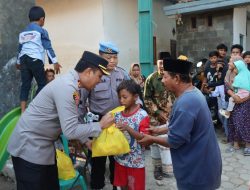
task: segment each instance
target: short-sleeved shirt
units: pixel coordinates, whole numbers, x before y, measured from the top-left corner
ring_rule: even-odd
[[[194,89],[183,93],[174,103],[169,122],[168,142],[170,146],[174,172],[178,187],[181,189],[190,189],[194,190],[203,189],[215,189],[219,187],[221,180],[222,164],[221,155],[214,129],[213,123],[211,117],[211,115],[204,96],[196,87]]]
[[[207,79],[208,87],[214,87],[219,86],[224,84],[224,79],[226,75],[226,73],[228,69],[227,63],[225,66],[224,66],[222,71],[221,72],[221,78],[220,80],[216,80],[217,76],[216,76],[217,74],[216,67],[214,68],[211,67],[211,62],[208,63],[210,63],[205,69],[204,74]]]
[[[111,75],[103,75],[100,83],[96,85],[94,89],[90,91],[89,98],[89,108],[91,112],[101,114],[99,115],[104,115],[109,111],[119,106],[120,105],[117,92],[117,88],[119,85],[123,80],[127,80],[127,76],[125,74],[124,70],[118,67],[117,67],[109,74]]]
[[[211,68],[210,66],[207,68],[206,68],[204,73],[206,78],[207,78],[207,82],[213,82],[214,80],[214,76],[216,72],[216,66],[215,68]]]
[[[141,168],[145,167],[145,160],[144,156],[143,149],[140,144],[137,143],[136,139],[135,139],[128,134],[128,132],[124,132],[125,135],[129,143],[131,151],[127,154],[116,156],[114,157],[117,162],[121,165],[125,166],[126,167],[137,168]],[[139,131],[140,126],[143,122],[145,126],[145,121],[148,121],[148,126],[149,124],[149,119],[147,114],[145,110],[144,110],[140,108],[136,110],[136,112],[129,115],[123,114],[125,113],[120,112],[115,115],[115,121],[116,123],[121,121],[122,123],[126,124],[130,127],[136,131]]]

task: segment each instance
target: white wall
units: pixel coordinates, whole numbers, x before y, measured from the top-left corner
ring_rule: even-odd
[[[163,7],[169,5],[166,0],[153,0],[153,11],[154,31],[154,36],[156,36],[156,43],[157,55],[155,56],[158,56],[158,53],[162,51],[167,51],[171,53],[170,50],[170,39],[176,40],[176,35],[174,36],[173,37],[172,30],[174,27],[176,31],[176,28],[175,19],[171,19],[169,18],[164,14]]]
[[[42,6],[45,10],[46,14],[45,27],[48,31],[55,51],[59,61],[63,67],[63,73],[73,68],[81,56],[84,50],[89,50],[98,53],[98,47],[99,41],[104,38],[103,21],[103,16],[102,1],[98,0],[76,0],[72,1],[68,0],[36,0],[36,4]]]
[[[244,50],[249,51],[250,51],[250,5],[248,5],[247,8],[247,30],[246,45],[246,49]]]
[[[104,35],[104,40],[109,41],[113,41],[118,47],[120,51],[119,56],[119,65],[128,71],[132,62],[139,62],[139,44],[138,23],[138,19],[137,0],[103,0]]]
[[[119,57],[119,65],[128,71],[132,62],[139,62],[139,45],[138,22],[138,7],[137,0],[76,0],[72,1],[68,0],[36,0],[36,4],[42,6],[46,12],[46,22],[44,27],[48,30],[54,48],[59,61],[63,66],[63,72],[67,71],[75,66],[81,55],[84,50],[89,50],[98,53],[99,43],[101,41],[111,41],[115,43],[120,50]],[[169,19],[164,15],[163,8],[166,4],[166,0],[153,0],[153,16],[155,24],[154,33],[157,39],[157,51],[170,51],[170,39],[176,39],[172,35],[172,28],[175,27],[175,19]]]
[[[48,30],[51,40],[59,61],[63,66],[63,72],[67,71],[72,68],[79,59],[84,50],[89,50],[98,53],[99,43],[101,41],[112,41],[117,45],[120,50],[119,57],[119,65],[127,70],[128,70],[131,62],[138,62],[139,58],[138,51],[139,46],[138,42],[137,11],[137,1],[133,0],[90,0],[76,0],[72,1],[68,0],[55,0],[51,1],[45,0],[36,0],[36,4],[42,6],[46,12],[46,22],[44,27]]]
[[[240,7],[238,8],[234,8],[233,19],[233,44],[239,44],[240,42],[240,34],[244,35],[243,47],[245,50],[246,46],[246,27],[247,11],[246,7]]]

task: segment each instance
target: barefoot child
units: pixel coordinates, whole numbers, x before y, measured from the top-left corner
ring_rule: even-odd
[[[145,190],[145,162],[143,150],[143,147],[136,142],[144,137],[143,136],[142,132],[147,132],[147,128],[149,127],[149,118],[145,110],[142,109],[136,102],[137,98],[141,95],[141,91],[140,86],[132,80],[128,81],[122,81],[117,90],[120,103],[123,106],[125,106],[125,110],[116,114],[115,117],[116,126],[124,133],[129,142],[130,146],[131,152],[127,154],[115,156],[115,170],[114,185],[119,186],[123,189],[127,189],[129,190],[136,189]]]

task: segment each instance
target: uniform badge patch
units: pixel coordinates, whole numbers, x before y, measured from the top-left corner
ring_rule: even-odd
[[[80,102],[80,96],[78,91],[75,91],[73,94],[73,99],[75,102],[76,106],[78,106]]]

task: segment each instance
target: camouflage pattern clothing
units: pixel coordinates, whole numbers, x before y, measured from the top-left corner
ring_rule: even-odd
[[[170,114],[173,102],[174,102],[175,98],[173,94],[167,90],[166,89],[161,81],[162,79],[162,75],[158,72],[157,71],[148,76],[146,80],[144,90],[144,100],[145,106],[150,117],[150,124],[153,126],[157,126],[161,125],[166,124],[159,121],[157,114],[160,110],[161,111],[166,114],[167,119],[168,118]]]

